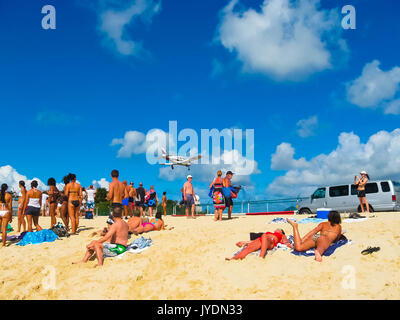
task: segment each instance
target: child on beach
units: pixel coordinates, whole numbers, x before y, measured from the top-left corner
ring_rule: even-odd
[[[287,222],[291,224],[293,228],[294,246],[295,250],[300,251],[306,251],[312,248],[316,248],[315,251],[315,261],[322,262],[322,256],[325,251],[331,244],[333,242],[339,239],[342,234],[342,229],[340,224],[341,220],[340,214],[336,211],[331,211],[328,215],[328,222],[322,222],[315,228],[308,233],[301,239],[298,228],[298,223],[294,222],[287,218]]]
[[[101,239],[93,241],[86,246],[87,250],[83,260],[76,262],[72,264],[85,263],[89,260],[89,258],[95,254],[98,262],[96,266],[102,266],[105,257],[114,257],[125,252],[128,241],[128,225],[122,218],[122,207],[114,207],[112,214],[114,219],[114,223],[109,227],[107,234],[103,237]]]
[[[249,254],[255,251],[260,250],[260,257],[264,258],[268,250],[270,250],[277,246],[278,243],[282,243],[290,247],[292,246],[286,237],[284,231],[281,229],[275,229],[274,233],[268,232],[265,233],[260,237],[252,241],[241,241],[235,244],[239,247],[245,246],[245,248],[231,258],[226,258],[226,260],[234,260],[243,259]]]

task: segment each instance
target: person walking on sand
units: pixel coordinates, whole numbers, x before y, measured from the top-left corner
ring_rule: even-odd
[[[359,199],[362,214],[363,212],[364,214],[364,204],[366,207],[367,212],[371,212],[370,211],[369,205],[366,198],[365,184],[366,185],[369,179],[369,175],[364,171],[361,171],[360,174],[361,174],[361,178],[357,176],[354,177],[354,183],[357,187],[357,196]]]
[[[80,184],[76,182],[76,175],[71,173],[70,172],[69,177],[70,182],[68,184],[65,188],[65,195],[68,196],[68,214],[71,221],[71,234],[77,234],[77,230],[79,226],[79,220],[80,210],[82,199],[82,188]]]
[[[56,216],[56,212],[58,200],[60,193],[57,187],[56,186],[56,182],[54,178],[49,178],[47,183],[49,187],[48,194],[49,207],[49,211],[51,219],[51,226],[49,227],[53,227],[57,222]]]
[[[233,208],[233,201],[232,199],[230,187],[232,186],[231,180],[233,175],[232,171],[227,171],[225,178],[223,180],[223,189],[225,201],[225,207],[229,208],[228,209],[228,219],[231,219],[232,212]]]
[[[20,232],[21,230],[21,224],[23,228],[23,232],[27,231],[26,230],[26,224],[23,207],[27,191],[26,192],[25,182],[21,180],[20,182],[19,180],[20,195],[18,199],[18,220],[17,231]]]
[[[2,235],[2,246],[4,247],[6,244],[8,223],[12,223],[12,198],[11,194],[7,192],[8,186],[7,184],[3,184],[1,185],[0,196],[0,228]]]
[[[167,200],[166,193],[164,190],[162,198],[162,204],[164,216],[168,215],[167,214],[166,212]]]
[[[223,194],[223,189],[222,191],[223,186],[222,171],[218,169],[217,176],[210,184],[211,195],[212,197],[215,210],[215,214],[214,221],[221,221],[222,219],[223,210],[225,209],[225,200]]]
[[[192,182],[193,177],[190,175],[187,176],[187,181],[184,183],[183,188],[183,193],[185,204],[185,213],[187,218],[189,218],[189,208],[191,208],[191,216],[194,220],[195,218],[195,194]]]
[[[101,239],[93,241],[86,246],[87,250],[83,260],[76,262],[72,264],[85,263],[89,260],[89,258],[95,254],[98,262],[96,267],[103,265],[104,259],[106,257],[114,257],[123,253],[126,252],[128,241],[128,232],[129,228],[127,223],[122,219],[122,210],[123,210],[121,206],[114,207],[112,212],[114,223],[109,227],[108,231]]]
[[[26,194],[24,205],[24,211],[27,219],[28,225],[28,232],[33,232],[32,225],[32,221],[35,226],[37,231],[41,231],[42,229],[39,223],[40,212],[42,203],[41,204],[42,198],[42,192],[37,189],[39,183],[34,179],[31,183],[31,188]]]
[[[342,236],[341,219],[340,214],[336,211],[331,211],[328,215],[328,221],[320,223],[317,227],[312,230],[308,233],[301,239],[298,228],[298,223],[294,222],[290,219],[286,219],[288,223],[292,224],[293,229],[294,245],[295,250],[300,251],[306,251],[312,248],[315,248],[315,260],[321,263],[322,259],[322,255],[331,244],[331,243],[336,241]]]

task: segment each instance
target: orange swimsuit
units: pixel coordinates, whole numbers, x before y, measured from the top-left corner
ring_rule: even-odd
[[[282,239],[283,235],[282,233],[278,232],[270,233],[272,232],[268,232],[264,233],[267,235],[269,234],[274,236],[273,240],[274,242],[274,247],[276,247],[278,243],[280,243]],[[259,237],[260,242],[262,241],[262,237]],[[275,239],[277,238],[278,240]]]

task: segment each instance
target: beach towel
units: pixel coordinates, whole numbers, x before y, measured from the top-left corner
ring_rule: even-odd
[[[44,230],[33,232],[28,232],[23,236],[22,240],[18,243],[16,245],[20,246],[24,246],[30,244],[39,244],[45,242],[52,242],[59,238],[58,237],[52,230],[46,229],[42,229]]]
[[[127,252],[132,253],[139,253],[144,251],[148,249],[152,244],[152,239],[150,238],[147,239],[142,236],[143,237],[135,239],[132,243],[128,244],[126,252],[123,253],[117,256],[117,258],[121,259]]]
[[[333,254],[337,248],[347,244],[353,243],[344,236],[342,236],[340,240],[331,244],[324,253],[323,256],[329,256]],[[299,251],[293,250],[291,253],[295,255],[301,256],[305,256],[309,257],[310,256],[314,256],[315,247],[306,251]],[[288,240],[291,242],[293,241],[293,237],[289,236]]]
[[[327,221],[327,219],[315,218],[304,218],[300,220],[299,219],[298,223],[319,223]]]
[[[269,222],[268,221],[269,225],[271,223],[287,223],[286,218],[282,218],[278,217],[280,218],[275,218]],[[291,219],[293,222],[297,222],[297,221],[295,218],[291,218]]]
[[[353,219],[349,218],[351,219],[347,218],[349,219],[343,219],[342,222],[349,222],[347,223],[359,222],[367,220],[367,218],[361,218]]]

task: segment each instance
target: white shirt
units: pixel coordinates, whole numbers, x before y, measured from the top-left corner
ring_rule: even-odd
[[[42,193],[42,204],[45,204],[47,199],[48,199],[48,195],[44,193]]]
[[[94,196],[94,195],[96,191],[95,189],[88,189],[86,190],[87,196],[87,201],[89,202],[93,202],[95,201]]]

